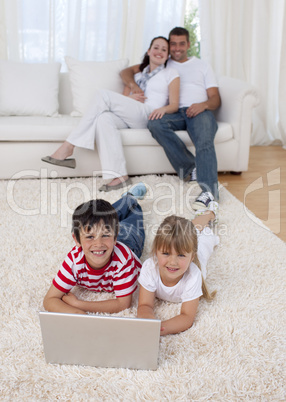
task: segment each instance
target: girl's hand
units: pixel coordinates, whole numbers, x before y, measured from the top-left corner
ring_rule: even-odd
[[[151,112],[149,116],[149,120],[160,119],[163,117],[166,112],[165,109],[165,107],[161,107],[163,108],[156,109]]]
[[[160,334],[161,336],[170,334],[174,334],[179,333],[186,330],[192,326],[195,317],[199,302],[199,298],[193,300],[182,303],[181,310],[180,314],[169,319],[165,320],[161,322],[161,327]]]
[[[133,93],[128,96],[133,99],[142,103],[144,103],[147,98],[145,97],[144,92],[140,92],[142,93]]]
[[[65,294],[62,298],[63,301],[67,304],[74,307],[78,307],[78,299],[73,293],[69,292],[68,294]]]

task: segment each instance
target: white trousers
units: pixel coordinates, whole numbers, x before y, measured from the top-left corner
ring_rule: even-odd
[[[75,146],[94,150],[95,141],[101,162],[102,175],[104,179],[108,179],[127,175],[126,165],[121,138],[120,129],[125,128],[147,128],[148,117],[151,111],[149,106],[133,99],[115,92],[107,90],[102,90],[97,92],[94,100],[82,118],[79,124],[71,133],[66,140]]]

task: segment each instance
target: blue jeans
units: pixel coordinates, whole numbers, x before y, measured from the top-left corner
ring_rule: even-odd
[[[117,240],[123,243],[129,247],[136,255],[139,259],[141,256],[143,251],[145,238],[145,233],[143,223],[143,213],[141,207],[138,202],[135,198],[128,194],[127,194],[113,204],[114,209],[115,208],[118,215],[120,224],[119,227],[119,232]]]
[[[187,107],[179,109],[177,113],[171,114],[165,114],[161,119],[153,120],[149,120],[148,127],[154,138],[164,149],[167,156],[170,162],[181,179],[187,179],[196,166],[197,172],[197,181],[203,191],[210,191],[218,201],[218,191],[217,162],[214,144],[214,139],[217,129],[217,124],[212,112],[207,110],[192,118],[187,117],[186,113]],[[174,132],[178,130],[187,130],[196,150],[196,157],[189,151],[184,143]]]

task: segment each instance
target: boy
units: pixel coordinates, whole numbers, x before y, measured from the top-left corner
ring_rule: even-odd
[[[137,287],[137,279],[141,266],[140,257],[143,251],[145,236],[143,225],[143,213],[137,199],[143,199],[147,189],[143,183],[139,183],[122,196],[122,198],[112,205],[103,199],[91,200],[78,206],[73,213],[72,222],[72,235],[76,244],[67,256],[53,282],[44,299],[44,308],[49,311],[72,313],[100,312],[115,313],[130,307],[133,294]],[[97,292],[103,291],[115,293],[115,299],[100,301],[88,301],[80,300],[69,291],[76,285]]]

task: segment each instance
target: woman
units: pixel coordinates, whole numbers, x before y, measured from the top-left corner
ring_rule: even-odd
[[[75,168],[75,159],[66,159],[73,154],[74,147],[77,146],[93,150],[96,143],[101,163],[103,179],[113,178],[110,183],[104,185],[98,190],[107,191],[118,189],[123,187],[131,182],[128,176],[124,154],[119,130],[123,128],[147,128],[148,119],[159,119],[166,113],[173,113],[178,110],[179,102],[179,76],[176,70],[165,68],[169,53],[169,44],[167,39],[161,36],[153,39],[140,67],[140,72],[135,75],[135,81],[144,92],[144,95],[136,93],[132,94],[126,86],[122,95],[108,90],[101,90],[96,95],[95,100],[81,120],[79,124],[55,153],[50,156],[41,159],[46,162],[67,167]]]

